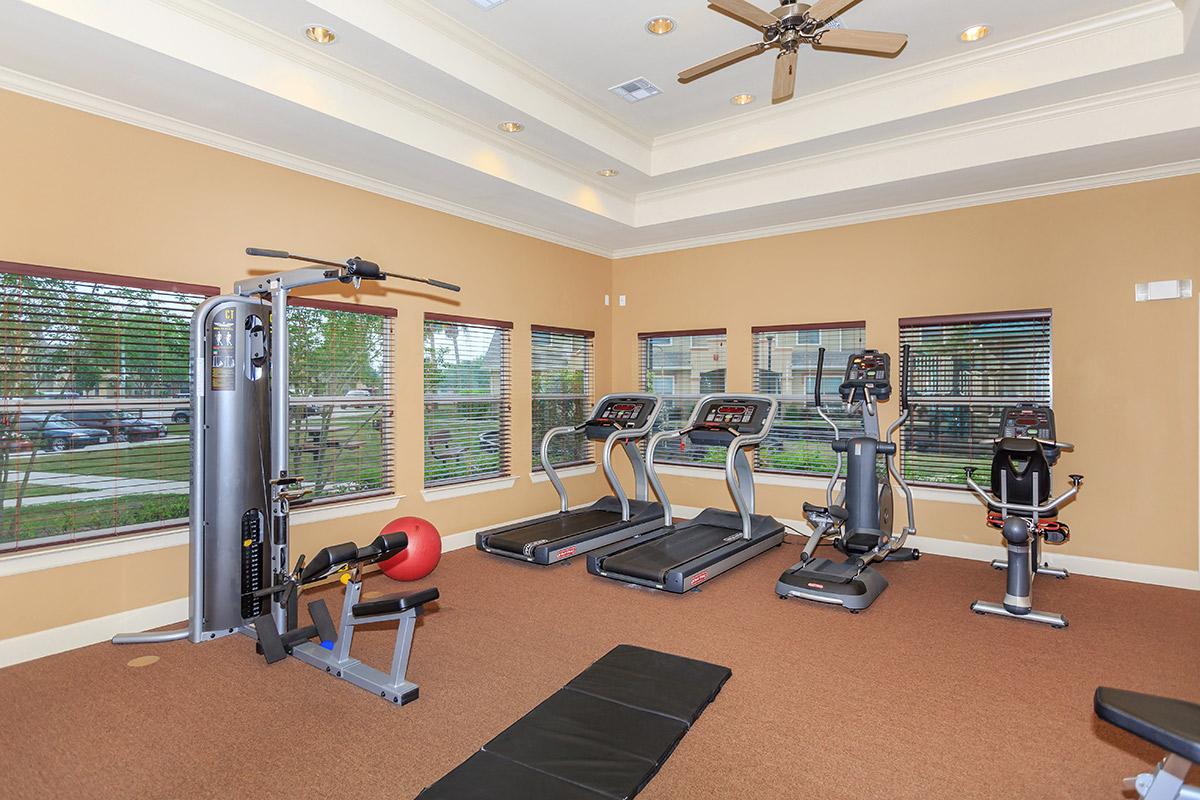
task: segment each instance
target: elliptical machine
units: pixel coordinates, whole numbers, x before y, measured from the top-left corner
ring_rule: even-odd
[[[1063,450],[1073,450],[1073,444],[1057,441],[1054,414],[1050,407],[1028,404],[1003,409],[999,437],[993,440],[994,452],[991,468],[991,492],[986,491],[973,480],[974,467],[964,467],[967,484],[988,508],[987,525],[1001,530],[1007,544],[1008,560],[992,560],[993,568],[1007,571],[1006,593],[1002,603],[975,601],[970,608],[978,614],[993,614],[1049,624],[1056,628],[1066,628],[1069,622],[1061,614],[1036,610],[1032,608],[1032,584],[1036,575],[1050,575],[1060,580],[1068,578],[1067,570],[1053,568],[1041,561],[1041,543],[1061,544],[1069,539],[1071,529],[1057,518],[1059,508],[1077,494],[1083,482],[1083,474],[1070,474],[1072,487],[1060,496],[1050,499],[1052,466],[1056,464]]]
[[[863,418],[864,436],[842,439],[836,423],[824,412],[821,395],[825,348],[819,349],[814,401],[819,414],[833,429],[835,437],[831,445],[838,459],[826,490],[826,506],[819,506],[805,502],[803,508],[812,531],[800,561],[784,572],[777,581],[776,592],[781,599],[794,597],[843,606],[854,614],[870,606],[889,584],[871,564],[877,561],[911,561],[919,559],[920,551],[903,545],[909,535],[916,533],[912,492],[895,466],[896,445],[891,438],[908,421],[907,382],[911,373],[908,346],[903,349],[905,383],[901,387],[901,415],[880,438],[877,403],[891,397],[890,356],[875,350],[863,350],[849,358],[839,395],[848,408],[858,407]],[[898,536],[893,536],[892,491],[890,478],[894,480],[906,497],[908,523]],[[821,540],[832,535],[835,548],[847,557],[843,563],[813,556]],[[844,454],[847,464],[845,483],[836,505],[832,499],[841,474]],[[879,479],[877,460],[882,455],[886,464],[885,478]]]

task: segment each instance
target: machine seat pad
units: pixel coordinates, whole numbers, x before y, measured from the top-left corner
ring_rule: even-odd
[[[319,580],[338,572],[341,568],[355,562],[359,549],[354,542],[346,542],[324,548],[316,553],[311,560],[306,563],[300,577],[299,582],[305,584]]]
[[[1193,763],[1200,762],[1200,705],[1176,699],[1107,687],[1098,687],[1094,697],[1094,708],[1098,717]]]
[[[365,617],[402,612],[413,608],[417,608],[439,597],[439,591],[435,586],[425,589],[390,595],[386,597],[364,602],[357,603],[352,607],[352,612],[355,617]]]
[[[564,687],[483,746],[482,750],[419,795],[419,800],[537,798],[548,800],[630,800],[649,782],[731,674],[728,668],[623,644],[608,653]]]

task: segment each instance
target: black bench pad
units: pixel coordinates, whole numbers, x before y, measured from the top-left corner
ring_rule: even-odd
[[[1094,699],[1095,712],[1102,719],[1168,751],[1193,762],[1200,762],[1200,705],[1176,699],[1100,686],[1096,691]]]
[[[565,687],[619,703],[677,719],[690,726],[713,699],[732,672],[725,667],[630,645],[619,645],[570,682]]]
[[[564,687],[485,745],[481,751],[417,796],[421,800],[535,798],[539,800],[626,800],[635,796],[655,774],[731,674],[728,668],[623,644],[608,653]]]
[[[355,617],[365,617],[393,613],[397,613],[418,607],[439,597],[439,593],[437,587],[431,587],[426,589],[410,592],[390,595],[379,599],[357,603],[352,607],[352,612]]]

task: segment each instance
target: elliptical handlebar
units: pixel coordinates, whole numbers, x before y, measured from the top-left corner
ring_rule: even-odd
[[[816,376],[816,380],[814,386],[814,403],[817,408],[820,408],[822,404],[821,401],[820,390],[823,373],[825,352],[825,347],[820,347],[818,353]]]

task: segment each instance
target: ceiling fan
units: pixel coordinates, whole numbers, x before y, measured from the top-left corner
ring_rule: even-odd
[[[745,0],[709,0],[709,6],[757,29],[762,33],[763,40],[722,55],[679,73],[678,80],[685,83],[773,48],[779,49],[774,78],[772,103],[779,103],[791,99],[795,89],[797,54],[800,45],[807,44],[816,47],[890,57],[897,55],[907,44],[906,34],[845,29],[831,26],[832,19],[859,0],[817,0],[812,4],[789,0],[782,0],[781,5],[772,12],[767,12]]]

